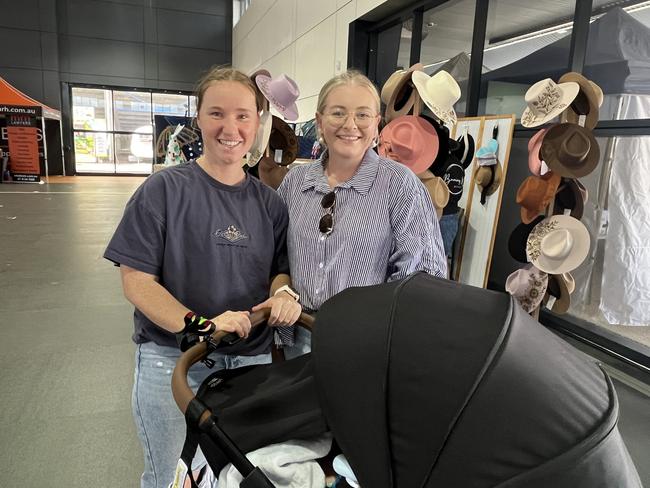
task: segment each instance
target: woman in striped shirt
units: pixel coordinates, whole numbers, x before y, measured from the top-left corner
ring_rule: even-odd
[[[287,175],[278,190],[289,211],[288,247],[292,286],[299,295],[303,308],[308,311],[317,311],[324,301],[347,287],[373,285],[404,278],[413,272],[421,270],[440,277],[446,277],[446,261],[436,214],[427,191],[413,172],[405,166],[377,155],[373,149],[377,142],[380,117],[380,99],[377,90],[370,80],[359,72],[349,71],[330,79],[320,91],[316,116],[321,145],[327,148],[318,161],[293,168]],[[290,335],[286,341],[285,354],[288,358],[310,351],[310,336],[299,327],[294,347]]]

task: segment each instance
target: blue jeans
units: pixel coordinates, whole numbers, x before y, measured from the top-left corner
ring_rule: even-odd
[[[459,229],[459,213],[455,213],[453,214],[443,215],[440,220],[439,223],[441,234],[443,240],[444,250],[447,257],[451,257],[453,248],[453,244]]]
[[[174,401],[171,390],[171,375],[181,351],[176,348],[161,346],[150,342],[136,345],[134,383],[132,394],[132,409],[139,439],[144,451],[144,472],[141,478],[141,488],[167,488],[173,480],[176,465],[180,456],[186,432],[185,419]],[[206,377],[215,371],[222,369],[232,369],[244,366],[271,362],[271,353],[254,356],[231,356],[214,353],[209,358],[216,360],[215,368],[209,369],[202,362],[192,366],[188,374],[188,384],[195,392]],[[199,449],[193,463],[193,469],[197,469],[205,464],[205,459]]]
[[[294,339],[294,346],[286,346],[283,348],[284,354],[286,360],[292,359],[296,357],[301,356],[311,351],[311,332],[300,326],[295,326],[296,329]]]

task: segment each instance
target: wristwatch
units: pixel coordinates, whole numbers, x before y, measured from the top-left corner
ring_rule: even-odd
[[[300,298],[299,294],[297,293],[287,285],[283,285],[275,291],[274,296],[281,292],[285,292],[291,296],[296,302],[299,302],[299,298]]]

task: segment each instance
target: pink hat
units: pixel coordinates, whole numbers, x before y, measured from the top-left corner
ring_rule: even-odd
[[[543,162],[540,157],[541,146],[545,135],[549,128],[543,128],[534,134],[528,142],[528,165],[531,173],[536,176],[540,176],[548,171],[548,169],[542,173]]]
[[[290,121],[295,121],[298,117],[298,109],[295,103],[299,96],[300,92],[298,87],[294,80],[284,74],[276,78],[272,78],[262,73],[255,76],[255,82],[265,97],[278,112],[286,119]]]
[[[389,158],[401,163],[408,167],[416,174],[422,173],[430,166],[437,156],[439,145],[438,135],[432,124],[420,117],[408,115],[395,118],[384,127],[379,136],[379,144],[378,151],[381,156]]]

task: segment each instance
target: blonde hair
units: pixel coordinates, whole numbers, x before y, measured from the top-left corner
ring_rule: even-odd
[[[214,66],[205,74],[199,80],[195,90],[195,94],[197,98],[197,116],[199,111],[206,91],[213,83],[221,81],[230,81],[239,83],[250,89],[255,98],[256,106],[258,112],[262,110],[263,106],[263,96],[251,78],[242,72],[234,68],[225,66]]]
[[[317,112],[322,114],[326,105],[327,98],[332,90],[340,86],[347,85],[354,85],[366,87],[371,93],[376,103],[376,108],[378,115],[380,112],[380,97],[377,89],[370,79],[357,70],[349,70],[332,78],[324,84],[319,93],[317,104]]]

